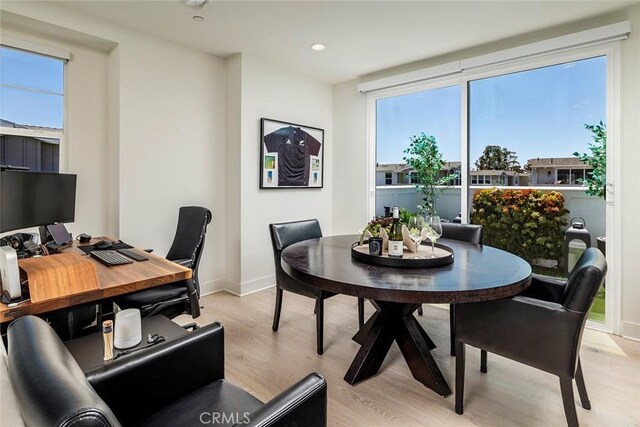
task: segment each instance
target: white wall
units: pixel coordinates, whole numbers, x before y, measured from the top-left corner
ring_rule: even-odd
[[[132,35],[119,45],[120,74],[119,115],[119,238],[134,245],[154,247],[159,254],[166,254],[173,239],[179,206],[198,205],[209,207],[213,214],[213,220],[209,228],[199,274],[201,282],[211,288],[213,280],[224,279],[224,236],[226,215],[224,209],[226,98],[225,67],[224,61],[205,54],[177,47],[159,40]]]
[[[240,183],[241,198],[239,235],[236,228],[229,237],[231,246],[235,247],[234,239],[240,239],[240,284],[234,284],[230,287],[242,295],[275,284],[273,256],[268,228],[268,223],[314,218],[318,219],[325,235],[332,233],[332,174],[333,166],[331,161],[324,161],[324,189],[279,189],[259,190],[260,158],[260,118],[265,117],[324,129],[324,159],[332,159],[334,151],[332,133],[332,90],[330,85],[292,73],[276,66],[246,55],[240,55],[241,66],[235,66],[233,70],[241,72],[241,159],[237,170],[229,171]],[[228,144],[235,144],[235,140],[229,139]],[[235,169],[237,163],[227,166]]]
[[[638,189],[637,169],[640,158],[640,145],[638,127],[640,120],[640,81],[638,77],[640,73],[640,5],[630,9],[627,17],[632,23],[632,34],[622,45],[622,103],[621,107],[622,115],[622,123],[621,136],[622,143],[621,158],[621,179],[618,183],[620,194],[621,221],[622,233],[621,243],[622,269],[622,335],[640,339],[640,266],[637,255],[637,247],[640,240],[640,225],[638,221],[640,214],[640,193]]]
[[[160,254],[166,253],[174,237],[178,210],[181,205],[197,204],[207,206],[213,214],[200,270],[200,280],[204,292],[217,288],[225,277],[225,181],[226,73],[224,60],[127,29],[80,13],[53,2],[3,2],[3,23],[13,16],[23,24],[28,21],[33,34],[43,30],[48,39],[56,33],[101,45],[118,46],[99,60],[92,57],[91,68],[83,69],[81,75],[69,76],[69,167],[81,168],[77,208],[78,227],[75,232],[87,232],[95,235],[107,233],[137,246],[152,247]],[[72,55],[87,55],[81,46],[73,46]],[[99,140],[99,148],[90,149],[87,140]]]
[[[333,86],[333,93],[334,99],[333,110],[334,142],[335,147],[333,159],[334,182],[333,195],[333,210],[332,214],[335,234],[345,234],[356,233],[361,230],[368,220],[366,213],[367,193],[367,184],[366,179],[367,161],[365,153],[366,147],[366,96],[355,90],[358,81],[352,80]]]
[[[368,189],[364,180],[366,167],[365,150],[366,125],[362,124],[366,119],[366,97],[357,92],[357,83],[414,70],[524,44],[564,34],[613,23],[626,19],[630,20],[634,29],[630,37],[622,43],[622,154],[622,179],[618,182],[620,198],[617,202],[622,212],[621,224],[622,228],[621,245],[622,262],[621,323],[622,335],[640,339],[640,265],[637,261],[636,247],[640,237],[640,227],[637,220],[640,215],[640,194],[637,190],[637,164],[640,154],[637,125],[640,120],[640,81],[637,77],[640,73],[640,15],[640,6],[634,6],[614,15],[548,30],[533,34],[449,54],[442,57],[381,71],[363,78],[342,83],[334,86],[334,126],[336,140],[348,138],[353,142],[349,156],[334,158],[334,170],[340,171],[340,180],[349,186],[337,186],[334,190],[334,218],[344,218],[344,222],[336,220],[335,230],[347,232],[363,225],[366,220],[366,206],[363,198],[350,195],[364,195]]]

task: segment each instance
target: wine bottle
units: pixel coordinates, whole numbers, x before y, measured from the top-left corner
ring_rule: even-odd
[[[388,251],[388,256],[396,258],[402,258],[403,254],[403,241],[402,230],[399,217],[399,209],[396,205],[393,208],[393,220],[389,236]]]

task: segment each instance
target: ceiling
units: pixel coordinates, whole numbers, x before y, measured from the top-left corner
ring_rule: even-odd
[[[387,68],[498,40],[608,13],[638,2],[598,1],[403,1],[213,1],[198,11],[189,8],[181,1],[65,1],[61,3],[72,9],[186,46],[223,57],[243,52],[326,82],[335,83]],[[323,43],[328,47],[320,53],[309,49],[313,43]],[[192,15],[203,15],[205,22],[194,22]]]

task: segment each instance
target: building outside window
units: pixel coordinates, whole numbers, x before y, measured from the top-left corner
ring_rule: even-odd
[[[386,174],[385,172],[385,185],[391,185],[392,183],[392,174],[391,172],[387,172]]]
[[[27,167],[30,171],[43,172],[58,172],[60,160],[60,144],[63,138],[64,84],[64,60],[0,45],[0,165]]]

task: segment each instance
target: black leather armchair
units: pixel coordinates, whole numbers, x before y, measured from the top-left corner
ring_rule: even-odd
[[[323,354],[323,331],[324,309],[324,300],[336,294],[324,291],[296,280],[283,271],[281,264],[281,254],[284,249],[292,244],[302,241],[322,237],[322,232],[317,219],[273,224],[269,225],[274,256],[276,276],[276,299],[273,326],[273,332],[278,330],[284,290],[315,299],[316,303],[315,309],[317,334],[317,354]],[[358,297],[359,326],[364,325],[364,299]]]
[[[456,412],[462,415],[463,407],[465,356],[465,343],[481,349],[481,371],[486,372],[486,352],[492,352],[558,376],[560,384],[565,413],[568,425],[577,426],[578,422],[573,395],[573,379],[575,378],[582,405],[586,409],[591,409],[581,369],[579,353],[583,331],[593,301],[605,278],[607,266],[603,253],[594,248],[589,248],[584,253],[574,268],[567,282],[535,276],[526,291],[513,298],[480,303],[458,304],[456,310]]]
[[[26,316],[13,321],[8,330],[9,350],[8,365],[12,384],[22,416],[28,426],[112,426],[129,425],[152,426],[216,424],[220,425],[271,426],[326,426],[326,380],[317,374],[311,374],[265,404],[243,390],[224,379],[224,333],[221,324],[214,323],[182,337],[129,355],[124,358],[112,361],[85,375],[51,327],[38,317]]]
[[[465,224],[455,223],[442,223],[443,233],[441,237],[443,238],[461,241],[480,245],[482,244],[483,230],[482,225]],[[455,315],[456,305],[451,303],[449,312],[450,318],[450,352],[451,356],[456,356],[455,343],[455,336],[456,324]],[[419,315],[423,314],[422,305],[418,310]]]
[[[118,297],[115,301],[117,305],[124,309],[133,308],[139,308],[143,317],[159,314],[172,318],[183,313],[189,313],[194,319],[200,315],[200,308],[199,304],[200,288],[198,276],[198,269],[202,252],[204,247],[207,225],[211,222],[212,216],[209,209],[196,206],[180,207],[176,233],[172,244],[165,258],[193,270],[192,280],[173,283]]]

